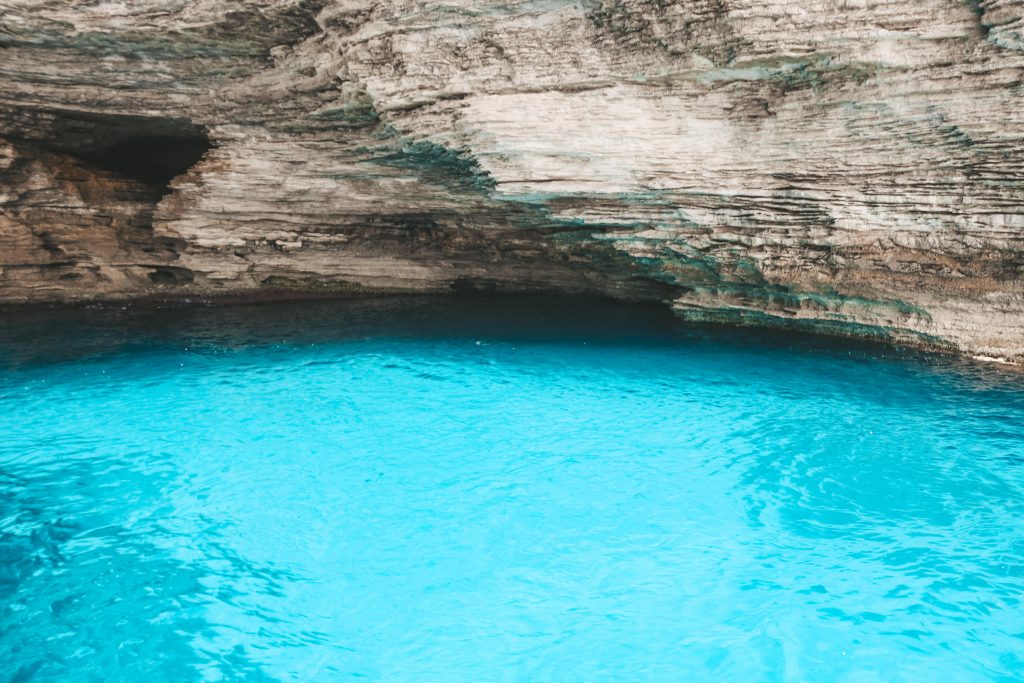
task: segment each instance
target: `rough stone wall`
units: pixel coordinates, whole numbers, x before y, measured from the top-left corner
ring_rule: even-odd
[[[684,317],[739,323],[793,325],[847,334],[875,335],[1024,361],[1024,4],[1017,0],[690,0],[537,0],[517,2],[378,0],[93,0],[0,0],[0,302],[227,294],[284,289],[304,291],[511,289],[586,292],[666,300]],[[173,181],[145,170],[146,161],[179,144],[199,151],[167,165]]]

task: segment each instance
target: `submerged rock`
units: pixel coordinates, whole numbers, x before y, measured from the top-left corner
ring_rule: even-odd
[[[874,335],[1017,361],[1024,356],[1024,7],[1005,0],[892,0],[795,2],[612,0],[498,2],[377,0],[132,1],[0,0],[0,302],[233,295],[283,289],[303,292],[501,290],[575,292],[667,301],[683,317],[757,325],[792,325],[841,334]]]

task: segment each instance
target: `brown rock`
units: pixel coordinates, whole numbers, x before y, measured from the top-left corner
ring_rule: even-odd
[[[892,0],[755,3],[749,0],[529,2],[371,0],[121,1],[0,0],[0,302],[231,294],[281,288],[302,291],[448,291],[463,288],[584,292],[666,300],[684,317],[751,324],[794,325],[835,333],[874,335],[1024,362],[1024,10],[1010,1]]]

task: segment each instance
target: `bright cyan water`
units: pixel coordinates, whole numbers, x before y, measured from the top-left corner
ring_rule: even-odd
[[[413,298],[189,310],[21,312],[0,315],[0,675],[15,680],[108,681],[268,680],[509,681],[673,680],[942,681],[1020,680],[1024,675],[1024,387],[1021,377],[952,361],[812,338],[681,326],[659,309],[578,300]]]

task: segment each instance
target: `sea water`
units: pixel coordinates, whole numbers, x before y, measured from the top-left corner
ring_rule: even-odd
[[[0,675],[11,680],[112,681],[266,680],[505,681],[1004,681],[1024,679],[1024,377],[950,359],[814,337],[683,325],[659,307],[531,296],[360,300],[169,310],[15,311],[0,315]]]

